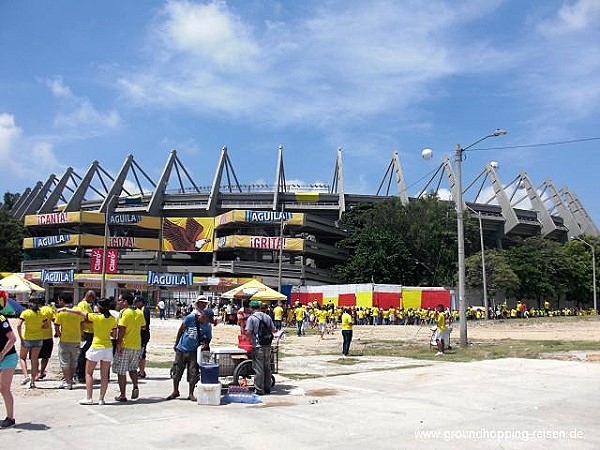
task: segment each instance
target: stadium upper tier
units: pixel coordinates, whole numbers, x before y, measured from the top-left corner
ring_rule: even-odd
[[[77,175],[71,167],[59,178],[52,173],[45,182],[40,181],[20,195],[11,212],[20,221],[30,214],[46,214],[58,211],[70,212],[87,211],[128,213],[162,217],[177,215],[181,216],[210,217],[233,209],[277,211],[283,208],[287,211],[310,213],[313,221],[339,219],[345,211],[355,205],[382,201],[390,196],[389,190],[394,174],[396,179],[397,195],[404,204],[409,200],[397,151],[395,152],[377,193],[373,195],[345,193],[341,149],[338,149],[332,185],[316,184],[303,186],[286,183],[282,147],[279,148],[274,184],[240,184],[225,147],[223,147],[211,186],[197,186],[175,151],[171,151],[159,180],[152,180],[130,154],[114,178],[94,160],[84,176]],[[472,216],[481,215],[485,234],[498,240],[511,235],[540,235],[562,241],[582,234],[598,235],[598,229],[576,196],[565,188],[557,190],[549,179],[536,189],[523,171],[508,186],[501,183],[492,164],[488,164],[476,179],[467,186],[465,194],[480,178],[482,186],[488,179],[494,194],[488,199],[480,199],[481,188],[474,200],[465,202]],[[419,195],[423,195],[438,173],[448,178],[451,193],[457,186],[449,159],[445,158]],[[388,176],[388,193],[380,193]]]
[[[14,217],[23,220],[30,236],[24,239],[23,272],[70,268],[83,273],[88,269],[98,248],[112,249],[118,254],[119,270],[128,273],[142,273],[152,269],[216,276],[250,276],[277,277],[290,284],[336,282],[332,268],[347,259],[347,252],[335,245],[348,234],[338,225],[342,214],[357,205],[384,201],[393,195],[380,192],[387,179],[388,192],[395,176],[398,197],[404,205],[409,201],[397,152],[393,154],[391,162],[377,193],[373,195],[345,193],[342,165],[342,151],[338,149],[332,185],[317,184],[303,186],[286,183],[282,148],[279,147],[274,184],[240,184],[225,148],[222,149],[212,186],[197,186],[173,149],[158,180],[152,180],[129,154],[120,171],[113,177],[95,161],[81,177],[70,168],[59,178],[53,175],[20,195],[11,211]],[[463,205],[472,217],[481,219],[483,233],[489,245],[501,246],[505,237],[538,235],[562,241],[582,234],[597,235],[598,230],[574,195],[565,189],[557,191],[548,179],[541,188],[534,188],[524,171],[509,185],[501,185],[493,166],[488,165],[478,177],[490,181],[494,196],[486,201],[469,201]],[[456,185],[449,159],[444,159],[435,173],[448,178],[451,194]],[[424,195],[436,176],[435,174],[419,195]]]

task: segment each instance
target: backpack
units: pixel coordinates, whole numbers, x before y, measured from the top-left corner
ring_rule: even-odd
[[[267,323],[259,316],[257,316],[259,323],[257,338],[258,343],[261,347],[264,346],[270,346],[272,342],[273,338],[273,334]]]

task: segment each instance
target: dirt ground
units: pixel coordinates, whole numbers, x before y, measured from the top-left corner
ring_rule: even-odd
[[[507,321],[469,322],[468,332],[469,342],[477,343],[504,339],[525,340],[569,341],[575,340],[600,342],[600,316],[596,317],[567,317],[505,320]],[[317,360],[340,354],[342,339],[339,329],[321,339],[312,329],[306,336],[296,337],[295,328],[287,328],[284,339],[281,343],[284,357],[290,357],[290,370],[295,373],[310,369],[303,366],[309,361],[314,365],[313,369],[317,371],[326,370],[317,364]],[[353,350],[368,346],[372,341],[398,341],[420,343],[427,346],[431,333],[429,325],[416,326],[355,326],[352,346]],[[151,323],[151,339],[148,349],[149,372],[153,371],[152,367],[162,367],[161,372],[165,371],[173,359],[173,346],[180,321],[175,319],[159,320],[154,318]],[[238,326],[220,324],[214,328],[212,347],[237,347]],[[57,389],[40,389],[30,390],[20,384],[22,378],[18,367],[13,381],[13,390],[16,396],[22,398],[56,395]],[[56,345],[48,369],[48,378],[40,383],[46,387],[57,387],[61,378]],[[395,364],[398,358],[382,357],[367,357],[365,361],[365,368],[369,369],[371,363],[378,363],[382,367]],[[455,324],[451,338],[453,344],[458,340],[458,324]],[[16,332],[15,320],[11,319],[12,326]],[[336,365],[338,371],[344,366]],[[298,369],[298,364],[303,367]]]
[[[565,317],[505,320],[501,321],[468,321],[468,337],[470,342],[481,342],[502,339],[564,341],[600,341],[600,316],[596,317]],[[376,340],[391,341],[420,342],[427,343],[431,333],[429,325],[415,326],[354,326],[353,344]],[[324,340],[320,340],[318,335],[310,333],[306,336],[296,337],[295,328],[287,328],[285,337],[282,343],[286,355],[300,356],[314,354],[338,354],[341,347],[341,334],[338,330],[331,335],[326,335]],[[172,347],[180,322],[174,319],[162,320],[153,319],[151,323],[151,340],[149,348],[149,360],[155,362],[171,361],[173,354]],[[236,346],[240,327],[220,324],[213,329],[213,340],[211,347],[222,346],[227,347]],[[452,342],[458,340],[458,324],[454,324],[454,331],[451,335]]]

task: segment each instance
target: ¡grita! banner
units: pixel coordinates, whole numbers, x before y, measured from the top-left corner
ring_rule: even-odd
[[[304,249],[304,240],[299,238],[285,238],[257,236],[232,235],[228,236],[222,237],[218,240],[218,249],[229,248],[246,248],[268,250],[278,250],[280,247],[283,239],[283,250],[291,252],[302,252]]]
[[[213,252],[213,241],[214,221],[214,217],[191,217],[189,218],[165,218],[163,221],[163,251],[186,252]]]

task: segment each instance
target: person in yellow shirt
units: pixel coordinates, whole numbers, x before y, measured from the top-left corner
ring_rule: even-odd
[[[50,327],[48,319],[40,310],[38,299],[32,299],[29,304],[29,308],[21,313],[17,327],[18,334],[21,342],[21,346],[19,356],[19,362],[23,375],[23,379],[22,384],[30,383],[29,388],[36,388],[35,381],[38,376],[39,354],[43,344],[43,329]],[[28,354],[31,361],[31,378],[28,377],[27,360]],[[25,324],[25,330],[21,329]]]
[[[444,354],[444,346],[448,344],[448,343],[444,341],[447,329],[446,316],[443,305],[439,304],[436,309],[436,328],[437,326],[435,337],[436,342],[438,351],[435,356],[440,356]]]
[[[325,307],[321,307],[323,308],[319,310],[317,310],[317,318],[318,322],[320,339],[322,340],[324,337],[325,332],[327,331],[328,311]]]
[[[36,381],[46,378],[46,370],[50,357],[51,359],[53,348],[53,330],[51,325],[53,321],[56,310],[52,304],[44,304],[44,300],[40,300],[40,304],[44,305],[40,307],[40,313],[47,319],[48,327],[42,329],[43,337],[42,335],[43,341],[42,346],[38,357],[40,361],[39,367],[39,372]]]
[[[55,334],[59,339],[59,353],[58,351],[60,365],[64,376],[64,381],[58,388],[71,390],[73,386],[73,379],[77,365],[81,339],[81,325],[84,320],[82,316],[71,314],[63,311],[56,313],[54,321]],[[68,294],[61,294],[58,300],[59,304],[59,308],[67,308],[72,307],[72,297]]]
[[[98,303],[98,313],[88,313],[75,308],[71,309],[67,308],[60,311],[66,311],[73,314],[77,314],[83,317],[92,324],[93,330],[93,339],[90,348],[86,353],[86,398],[78,402],[83,405],[93,405],[93,385],[94,381],[93,374],[98,362],[100,362],[100,378],[101,384],[98,404],[105,405],[105,395],[108,387],[111,364],[113,360],[113,348],[111,340],[111,336],[117,327],[117,320],[111,315],[110,308],[110,300],[106,299],[101,299]]]
[[[81,346],[76,371],[77,378],[80,383],[85,383],[86,381],[85,373],[86,359],[86,353],[92,345],[93,337],[93,325],[89,322],[84,322],[82,332],[82,342],[85,343]],[[96,299],[95,291],[89,290],[86,293],[83,299],[77,304],[76,309],[86,313],[94,313],[93,306]]]
[[[375,306],[371,308],[372,321],[372,325],[375,326],[379,324],[378,322],[379,318],[379,309]]]
[[[283,318],[284,311],[282,306],[282,302],[278,300],[277,305],[273,310],[273,314],[275,327],[279,332],[281,330]]]
[[[116,351],[113,367],[113,372],[117,374],[120,394],[114,399],[119,402],[127,402],[126,392],[127,374],[128,372],[133,386],[131,398],[136,400],[139,396],[138,377],[137,371],[142,352],[141,331],[147,324],[142,310],[133,309],[134,303],[134,296],[129,293],[124,293],[119,296],[119,304],[120,312],[118,324],[118,329]]]
[[[305,314],[306,314],[305,310],[302,305],[298,302],[296,302],[296,306],[294,310],[295,317],[297,328],[297,336],[301,336],[301,335],[305,334],[304,327]]]
[[[343,311],[342,318],[342,322],[341,327],[343,340],[342,353],[344,357],[348,356],[353,334],[353,321],[350,312],[349,308],[345,307]]]

